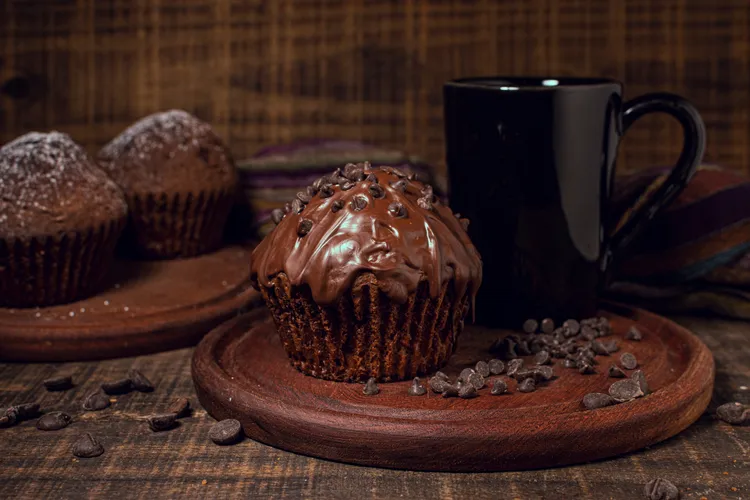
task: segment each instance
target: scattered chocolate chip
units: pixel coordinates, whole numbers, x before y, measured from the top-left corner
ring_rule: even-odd
[[[407,210],[405,206],[401,203],[397,202],[393,202],[388,206],[388,210],[391,216],[398,218],[403,218],[407,217]]]
[[[398,191],[405,192],[407,188],[407,181],[406,181],[402,179],[401,180],[394,182],[390,183],[391,188]]]
[[[190,402],[188,398],[177,398],[167,409],[166,413],[170,413],[174,414],[176,418],[180,418],[184,417],[188,415],[190,411]]]
[[[371,396],[379,394],[380,390],[374,377],[370,377],[367,381],[363,389],[363,395]]]
[[[356,211],[360,211],[367,207],[368,201],[366,196],[358,194],[352,198],[351,205],[352,209]]]
[[[383,198],[385,195],[385,191],[383,187],[378,184],[371,184],[368,189],[371,195],[376,199]]]
[[[567,358],[563,360],[563,366],[566,368],[578,368],[578,364],[576,360]]]
[[[309,233],[312,229],[313,223],[310,219],[302,218],[298,224],[297,233],[299,237],[303,237]]]
[[[641,389],[644,395],[650,394],[650,389],[646,380],[644,373],[640,370],[636,370],[631,374],[631,379],[636,381]]]
[[[563,323],[563,327],[570,331],[573,335],[577,335],[580,331],[580,327],[581,328],[580,324],[577,320],[573,319],[568,319]]]
[[[68,426],[72,420],[71,416],[66,413],[58,411],[54,411],[44,415],[38,419],[36,425],[37,429],[44,431],[54,431],[62,429]]]
[[[612,378],[625,378],[626,376],[625,372],[623,372],[621,368],[616,365],[611,365],[608,370],[608,376]]]
[[[25,420],[30,419],[36,417],[39,413],[40,407],[39,403],[25,403],[21,404],[15,405],[7,410],[14,410],[17,414],[17,420]]]
[[[727,403],[720,406],[716,409],[716,415],[720,420],[733,425],[738,425],[744,423],[745,411],[744,406],[738,402],[730,402],[732,403]]]
[[[588,325],[582,325],[580,332],[581,337],[586,340],[591,341],[595,339],[599,336],[597,331],[592,327]]]
[[[132,389],[132,381],[128,378],[118,380],[101,383],[102,390],[107,394],[112,395],[124,394],[130,392]]]
[[[507,384],[504,380],[500,379],[496,379],[493,383],[491,390],[491,395],[499,395],[507,393]]]
[[[458,396],[463,399],[470,399],[478,396],[477,389],[472,384],[467,384],[462,386],[459,390]]]
[[[541,374],[537,373],[534,369],[521,368],[513,373],[512,378],[516,379],[519,382],[527,378],[532,378],[541,380]]]
[[[86,433],[78,439],[72,446],[72,452],[74,456],[81,458],[93,458],[102,455],[104,452],[104,448],[90,433]]]
[[[328,184],[322,184],[319,190],[319,197],[323,199],[327,198],[333,195],[334,191],[332,185]]]
[[[271,213],[271,220],[277,225],[283,220],[284,216],[285,215],[283,210],[278,208],[275,208]]]
[[[551,380],[554,376],[554,372],[552,367],[548,365],[545,365],[536,367],[533,371],[540,376],[542,380],[547,381]]]
[[[544,365],[549,364],[551,360],[549,352],[545,350],[540,350],[534,357],[534,363],[538,365]]]
[[[307,204],[311,201],[311,197],[306,191],[304,192],[301,191],[296,194],[296,198],[302,203],[306,205]]]
[[[508,376],[514,376],[517,371],[523,367],[524,363],[523,359],[519,358],[511,359],[507,364],[507,368],[506,372]]]
[[[583,359],[577,361],[577,366],[579,373],[586,375],[592,374],[596,373],[594,366],[590,361]]]
[[[493,359],[488,362],[489,371],[493,375],[498,375],[504,372],[505,366],[502,360],[497,359]]]
[[[665,479],[658,478],[648,482],[645,486],[644,491],[645,497],[650,500],[678,500],[680,496],[678,488],[671,482]]]
[[[478,390],[484,387],[485,383],[485,379],[481,374],[477,372],[473,372],[465,381],[468,385],[472,385],[476,389]]]
[[[295,198],[291,203],[291,209],[292,213],[297,214],[299,214],[304,210],[305,206],[300,200]]]
[[[589,345],[591,350],[597,355],[609,356],[610,354],[607,348],[599,341],[595,339],[591,341]]]
[[[43,381],[44,387],[49,391],[63,391],[69,389],[73,386],[72,378],[69,374],[65,376],[60,376],[47,379]]]
[[[458,381],[464,382],[468,382],[469,378],[476,371],[472,368],[464,368],[460,373],[458,377],[457,378]]]
[[[551,334],[555,329],[554,321],[550,318],[546,318],[542,320],[541,324],[541,328],[542,332],[547,334]]]
[[[475,371],[481,375],[483,377],[488,377],[490,374],[490,368],[488,363],[480,360],[476,363],[475,367]]]
[[[209,431],[208,436],[216,445],[231,445],[238,441],[242,432],[242,427],[240,422],[235,419],[225,419],[214,424]]]
[[[443,393],[450,384],[447,380],[445,380],[435,377],[433,377],[428,380],[428,384],[431,390],[436,393]]]
[[[150,429],[154,432],[159,432],[168,430],[175,426],[176,422],[176,417],[174,413],[167,413],[163,414],[158,414],[147,417],[147,421]]]
[[[609,354],[615,353],[615,352],[619,351],[619,346],[615,340],[611,340],[611,341],[600,342],[606,350],[607,350]]]
[[[622,367],[628,370],[632,370],[638,367],[638,363],[636,357],[632,353],[626,352],[620,356],[620,363]]]
[[[517,390],[522,393],[528,393],[536,391],[536,384],[534,378],[526,378],[518,384]]]
[[[88,411],[99,411],[105,409],[109,407],[111,403],[109,399],[106,395],[101,392],[97,391],[88,395],[84,401],[82,406],[83,410]]]
[[[154,390],[154,386],[145,375],[138,370],[132,369],[128,373],[128,377],[131,381],[132,385],[134,389],[140,392],[150,392]]]
[[[643,396],[644,394],[639,385],[638,382],[632,379],[625,379],[613,383],[609,389],[609,395],[618,402],[627,402]]]
[[[408,396],[421,396],[427,393],[426,388],[420,383],[420,379],[418,378],[414,378],[411,385],[407,391]]]
[[[442,397],[446,398],[457,397],[459,396],[459,390],[460,390],[458,385],[446,384],[445,388],[442,392]]]
[[[343,191],[347,191],[354,187],[355,185],[355,183],[350,181],[345,181],[340,184],[340,189]]]
[[[505,359],[512,359],[518,357],[516,350],[517,345],[515,341],[508,336],[501,339],[496,340],[491,346],[489,351]]]
[[[625,336],[626,340],[639,341],[643,339],[642,334],[640,330],[636,327],[632,326],[628,331]]]
[[[608,319],[604,317],[600,317],[598,321],[597,328],[599,331],[603,336],[609,335],[611,332],[611,325]]]
[[[523,331],[528,334],[535,333],[537,332],[539,326],[538,322],[534,319],[528,319],[523,323],[522,327]]]
[[[466,218],[463,218],[459,219],[459,223],[460,223],[464,231],[468,231],[468,230],[470,224],[470,220]]]
[[[433,210],[433,205],[432,201],[424,197],[420,197],[417,201],[417,205],[424,210],[428,210],[429,211]]]
[[[439,379],[447,381],[449,380],[449,376],[443,372],[441,371],[437,371],[434,375],[434,377]]]
[[[599,393],[590,393],[585,395],[582,401],[585,408],[589,410],[592,410],[608,406],[615,404],[615,400],[607,394]]]

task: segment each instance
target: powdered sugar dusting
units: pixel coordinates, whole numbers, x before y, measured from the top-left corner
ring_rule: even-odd
[[[22,136],[0,148],[0,236],[14,236],[47,234],[51,231],[69,229],[74,230],[93,225],[102,220],[118,218],[125,214],[126,208],[121,194],[115,184],[94,163],[85,151],[66,134],[58,132],[45,133],[33,132]]]

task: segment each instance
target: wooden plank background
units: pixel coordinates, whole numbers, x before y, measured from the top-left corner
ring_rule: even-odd
[[[592,75],[623,79],[629,97],[651,90],[670,90],[692,99],[702,111],[709,129],[709,160],[750,173],[750,3],[746,0],[471,0],[281,0],[277,1],[213,0],[0,0],[0,144],[29,130],[61,129],[94,151],[138,117],[162,109],[180,106],[213,123],[229,141],[238,159],[251,154],[261,146],[299,138],[332,137],[359,139],[404,149],[438,163],[443,161],[441,83],[451,78],[481,74]],[[628,134],[619,168],[630,171],[645,165],[673,163],[680,146],[680,129],[666,117],[650,117]]]

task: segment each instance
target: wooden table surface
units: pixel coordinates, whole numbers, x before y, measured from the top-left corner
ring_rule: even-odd
[[[65,410],[74,415],[74,423],[59,432],[40,432],[31,421],[0,431],[0,498],[68,498],[72,497],[163,498],[169,497],[212,498],[239,497],[377,498],[562,499],[642,499],[643,485],[652,478],[663,477],[679,486],[683,499],[750,499],[750,427],[733,427],[712,418],[717,405],[734,399],[750,405],[750,323],[701,318],[677,318],[679,322],[696,332],[714,352],[717,369],[716,388],[709,411],[685,432],[654,447],[623,457],[577,466],[525,472],[468,474],[411,472],[352,466],[296,455],[247,440],[230,447],[217,447],[206,437],[213,420],[197,403],[190,375],[191,348],[153,355],[97,362],[54,364],[0,364],[0,407],[37,400],[45,410]],[[101,382],[124,376],[129,368],[141,369],[156,385],[156,392],[123,394],[107,411],[83,413],[79,410],[82,397],[97,388]],[[192,416],[183,420],[178,428],[162,433],[151,432],[142,417],[163,409],[176,397],[189,397],[196,408]],[[103,456],[92,459],[75,459],[69,450],[74,439],[86,431],[96,435],[107,450]],[[41,382],[59,371],[73,374],[77,386],[65,393],[46,393]]]

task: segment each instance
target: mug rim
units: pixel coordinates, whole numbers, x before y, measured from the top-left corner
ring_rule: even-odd
[[[622,88],[622,83],[614,79],[603,77],[577,77],[555,76],[487,76],[483,77],[472,77],[449,80],[444,86],[476,88],[490,90],[511,91],[548,91],[596,88],[613,85]]]

